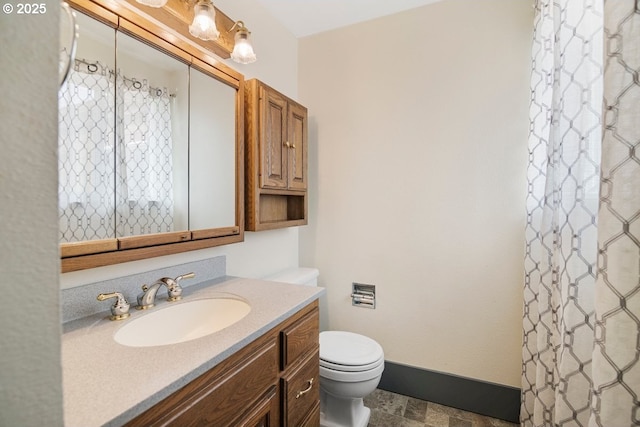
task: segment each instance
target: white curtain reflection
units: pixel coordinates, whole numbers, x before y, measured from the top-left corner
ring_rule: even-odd
[[[114,71],[102,64],[78,59],[75,63],[68,80],[59,93],[59,200],[60,242],[74,242],[173,231],[172,133],[171,126],[171,98],[166,89],[149,87],[147,81],[117,75],[118,94],[115,93]],[[117,150],[114,150],[114,120],[116,120]]]
[[[173,231],[173,204],[171,98],[166,89],[149,87],[147,80],[118,76],[118,98],[124,102],[118,102],[118,157],[117,172],[118,214],[117,237]]]
[[[113,188],[114,182],[114,133],[113,120],[115,112],[113,71],[100,63],[76,60],[66,84],[59,90],[59,230],[61,242],[70,242],[110,238],[114,237],[115,216]]]

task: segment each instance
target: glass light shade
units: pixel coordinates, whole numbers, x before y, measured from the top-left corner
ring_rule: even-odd
[[[231,54],[232,60],[238,63],[245,64],[251,63],[256,61],[257,59],[252,46],[249,40],[249,31],[245,27],[241,27],[236,33],[234,37],[235,41],[234,48]]]
[[[150,7],[159,8],[165,6],[168,0],[135,0],[139,3]]]
[[[219,32],[216,27],[215,22],[215,9],[209,0],[199,0],[197,4],[194,7],[194,18],[192,23],[189,27],[190,34],[203,40],[216,40],[219,36]]]

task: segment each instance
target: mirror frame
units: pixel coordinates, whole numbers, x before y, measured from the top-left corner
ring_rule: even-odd
[[[176,24],[169,19],[155,17],[150,19],[142,10],[125,1],[111,0],[66,0],[71,7],[113,28],[137,39],[236,89],[235,198],[235,225],[227,227],[162,233],[82,242],[64,243],[60,244],[62,273],[139,260],[240,242],[244,241],[244,202],[244,76],[213,57],[211,52],[185,35],[186,29],[171,27]]]

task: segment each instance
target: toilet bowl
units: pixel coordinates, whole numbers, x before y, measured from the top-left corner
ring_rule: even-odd
[[[322,331],[320,335],[320,388],[321,412],[320,427],[366,427],[370,417],[370,409],[364,406],[363,398],[375,390],[380,380],[384,367],[384,355],[382,347],[374,340],[363,335],[344,331]],[[318,269],[299,268],[285,271],[265,278],[269,280],[304,285],[317,286]]]

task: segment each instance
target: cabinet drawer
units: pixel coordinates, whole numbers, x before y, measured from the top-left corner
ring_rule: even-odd
[[[312,412],[319,403],[319,353],[317,349],[296,369],[285,375],[281,378],[282,398],[282,404],[283,412],[281,425],[292,427],[299,427],[303,425],[310,425],[309,420],[313,416]]]
[[[299,358],[303,356],[310,351],[319,346],[319,312],[317,308],[281,332],[281,369],[285,369]]]

